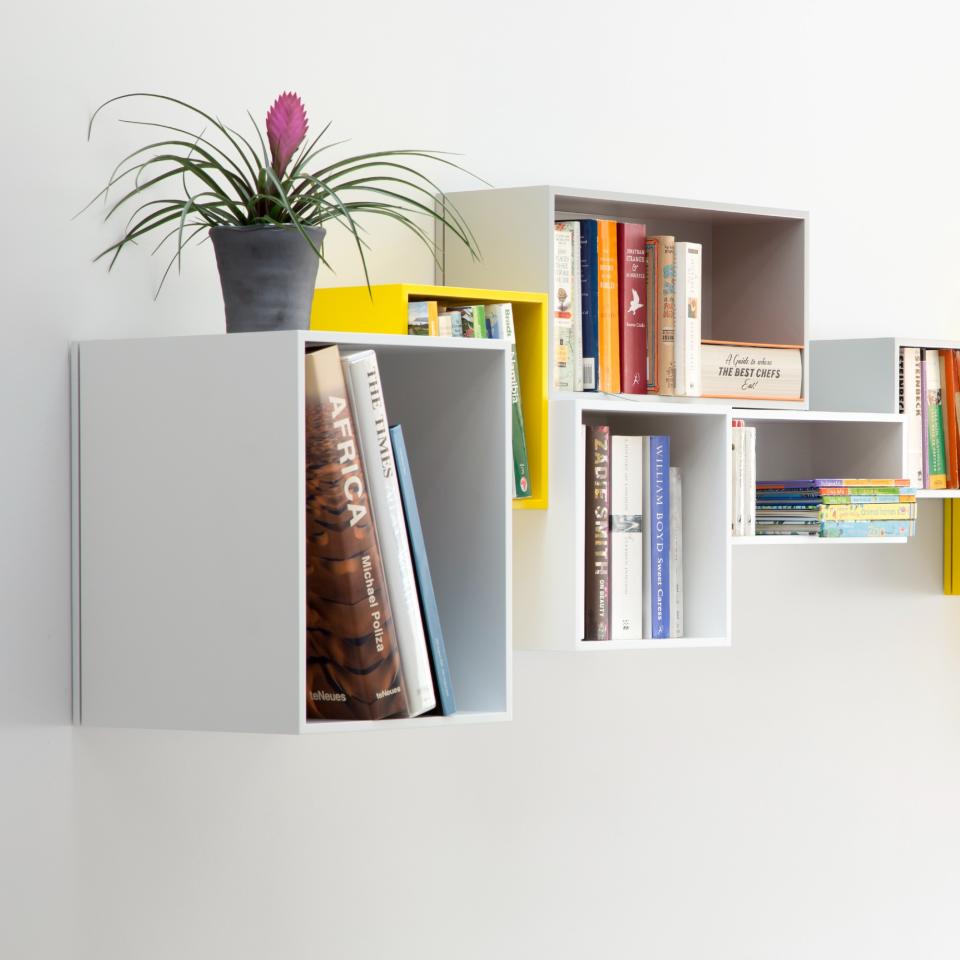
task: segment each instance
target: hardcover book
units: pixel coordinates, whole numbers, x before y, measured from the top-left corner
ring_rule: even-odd
[[[937,350],[924,350],[925,388],[925,402],[927,418],[928,471],[928,485],[930,489],[945,489],[947,484],[946,477],[946,458],[939,358]]]
[[[397,469],[397,475],[416,578],[420,608],[428,643],[432,673],[440,714],[450,715],[456,712],[455,697],[429,565],[407,452],[401,426],[390,426],[390,437]]]
[[[922,408],[923,399],[920,371],[920,350],[916,348],[901,348],[901,366],[903,389],[903,412],[906,418],[907,462],[910,481],[915,487],[924,488],[924,469],[923,465],[924,449]]]
[[[647,302],[646,265],[646,225],[631,223],[617,223],[619,327],[620,343],[620,379],[622,392],[630,394],[647,394]]]
[[[656,281],[655,298],[656,323],[658,336],[658,392],[662,395],[669,396],[676,395],[677,377],[675,340],[676,328],[675,247],[675,238],[671,236],[656,236],[651,238],[655,244]]]
[[[678,242],[675,246],[676,288],[675,304],[676,308],[675,359],[677,370],[677,394],[696,398],[702,394],[701,363],[702,246],[698,243]]]
[[[655,240],[648,237],[645,242],[646,263],[647,347],[646,365],[647,369],[647,393],[659,393],[659,328],[657,308],[657,287],[658,269],[657,244]]]
[[[579,221],[580,227],[581,322],[582,342],[582,365],[583,389],[589,391],[596,390],[598,385],[597,377],[599,368],[598,310],[598,236],[597,221],[593,219],[583,219]]]
[[[953,350],[944,350],[939,352],[939,357],[941,376],[943,416],[945,439],[947,475],[947,486],[951,489],[958,489],[959,483],[957,434],[958,424],[955,398],[958,390],[957,371]]]
[[[614,435],[611,439],[610,473],[611,481],[610,536],[610,589],[611,635],[613,640],[642,639],[643,501],[643,437]]]
[[[408,305],[408,334],[422,336],[436,336],[438,332],[438,301],[410,301]]]
[[[620,354],[618,308],[617,239],[616,221],[600,220],[598,224],[598,325],[599,347],[599,390],[609,393],[619,393],[621,388],[620,379]]]
[[[585,426],[586,444],[585,457],[586,475],[585,582],[584,639],[590,641],[605,641],[610,639],[609,570],[610,458],[610,428],[604,425]]]
[[[702,376],[702,396],[710,398],[764,400],[801,400],[803,388],[802,346],[742,343],[724,341],[704,340],[701,346]]]
[[[915,534],[916,520],[884,520],[862,521],[827,521],[821,522],[821,536],[830,538],[841,537],[861,538],[880,537],[909,537]]]
[[[334,346],[308,353],[305,359],[305,386],[307,658],[306,714],[308,719],[377,719],[408,714],[390,600],[354,423],[347,396],[338,348]]]
[[[683,616],[684,594],[683,583],[682,488],[680,470],[676,467],[670,467],[669,474],[670,508],[670,529],[671,533],[669,574],[671,587],[670,618],[670,638],[680,638],[684,636]]]
[[[653,639],[668,639],[670,635],[670,580],[669,567],[670,547],[669,446],[670,438],[666,436],[644,437],[644,516],[646,520],[644,526],[644,599],[643,604],[644,636]]]
[[[376,526],[400,656],[409,715],[417,716],[432,710],[436,705],[425,636],[394,457],[389,434],[389,425],[376,354],[372,349],[343,355],[342,363]]]
[[[560,227],[571,234],[571,258],[572,266],[570,348],[572,366],[573,390],[578,392],[584,390],[583,361],[583,344],[581,256],[581,229],[579,220],[557,222]]]
[[[484,304],[459,306],[457,310],[460,315],[461,331],[459,335],[468,338],[487,339],[487,330]]]
[[[561,223],[554,223],[554,279],[553,302],[554,360],[554,387],[560,391],[572,391],[574,387],[573,362],[571,347],[573,296],[573,257],[572,234],[564,228]]]

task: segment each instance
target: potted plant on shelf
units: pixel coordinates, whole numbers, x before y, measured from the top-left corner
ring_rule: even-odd
[[[166,137],[135,150],[118,163],[107,184],[84,209],[103,198],[107,222],[120,210],[133,209],[120,238],[94,259],[108,258],[111,269],[124,247],[162,233],[152,252],[168,247],[172,252],[157,292],[189,243],[209,235],[214,247],[222,287],[228,332],[306,328],[319,263],[330,266],[323,253],[324,223],[341,222],[354,238],[369,286],[363,229],[355,217],[366,214],[388,217],[409,229],[436,256],[435,244],[422,222],[439,222],[478,259],[478,246],[468,226],[433,181],[413,165],[425,160],[463,169],[436,151],[416,150],[377,151],[328,161],[326,152],[340,143],[321,143],[331,124],[307,142],[308,120],[302,100],[294,93],[282,93],[266,113],[265,136],[249,113],[257,138],[253,141],[208,113],[176,98],[150,93],[132,93],[109,99],[95,111],[88,127],[88,139],[99,112],[118,101],[141,97],[166,102],[205,122],[200,132],[171,124],[149,121],[124,121],[165,131]],[[170,184],[178,188],[178,197],[155,197],[156,191]],[[111,191],[120,191],[119,199],[110,202]]]

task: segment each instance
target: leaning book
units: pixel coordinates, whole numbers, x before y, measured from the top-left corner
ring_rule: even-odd
[[[308,719],[376,719],[407,715],[407,705],[389,595],[361,457],[337,346],[332,346],[305,355],[306,566],[307,619],[306,714]]]

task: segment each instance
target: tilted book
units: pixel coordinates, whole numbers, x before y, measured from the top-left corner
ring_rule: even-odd
[[[621,389],[620,378],[620,347],[618,309],[618,278],[616,221],[598,220],[598,326],[599,348],[599,390],[609,393],[619,393]]]
[[[579,220],[558,221],[559,225],[571,234],[572,248],[572,295],[570,342],[573,382],[573,390],[578,392],[584,390],[583,365],[583,348],[581,259],[581,230]]]
[[[669,472],[670,510],[670,563],[669,572],[671,588],[670,619],[670,638],[680,638],[684,637],[683,614],[684,599],[682,515],[682,486],[679,468],[671,466]]]
[[[646,263],[646,228],[644,224],[628,223],[617,223],[619,325],[620,347],[620,372],[621,392],[631,394],[647,394],[647,316]]]
[[[307,353],[305,360],[305,397],[307,656],[306,714],[308,719],[375,719],[408,714],[389,595],[363,465],[337,346]]]
[[[610,427],[603,425],[592,425],[584,428],[586,438],[585,461],[586,516],[584,565],[585,571],[584,594],[584,639],[590,641],[605,641],[610,639],[609,566],[610,458]]]
[[[572,234],[559,223],[555,223],[553,235],[554,245],[553,312],[554,354],[554,388],[560,391],[572,391],[574,387],[573,360],[571,345],[573,294],[573,257]]]
[[[617,640],[642,638],[643,502],[643,437],[614,435],[611,439],[610,469],[611,495],[610,520],[610,587],[611,639]]]
[[[696,398],[702,394],[701,365],[702,246],[698,243],[688,242],[676,242],[675,249],[676,286],[675,304],[676,312],[675,353],[677,372],[677,394]]]
[[[593,219],[583,219],[579,221],[580,231],[581,322],[582,344],[582,367],[583,389],[589,391],[596,390],[598,386],[599,357],[598,346],[598,239],[597,221]]]
[[[702,396],[712,398],[762,400],[801,400],[803,391],[802,346],[747,343],[709,340],[703,340],[701,344],[701,362]]]
[[[396,470],[376,353],[372,349],[344,355],[342,362],[376,525],[400,655],[409,716],[417,716],[433,709],[436,704],[430,670],[429,658]]]
[[[656,320],[659,339],[658,346],[658,374],[659,394],[668,396],[677,395],[677,377],[675,341],[676,329],[675,243],[675,238],[671,236],[656,236],[652,238],[656,246],[656,281],[655,300]]]
[[[924,350],[925,400],[927,427],[928,488],[933,489],[946,489],[946,460],[939,358],[937,350]]]
[[[430,570],[406,447],[401,425],[390,426],[390,435],[397,471],[397,475],[416,578],[421,612],[428,641],[429,651],[436,696],[441,714],[450,715],[456,712],[456,702]]]
[[[669,565],[670,549],[669,446],[670,438],[666,436],[644,437],[644,518],[644,637],[654,639],[668,639],[670,635],[670,586]]]

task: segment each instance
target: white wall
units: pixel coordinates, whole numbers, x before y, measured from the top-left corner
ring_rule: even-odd
[[[746,551],[735,566],[735,645],[731,650],[604,656],[518,655],[515,720],[511,725],[299,739],[69,729],[67,344],[71,339],[215,331],[223,321],[211,252],[200,248],[154,304],[160,265],[134,250],[109,278],[90,256],[115,235],[91,216],[68,218],[97,188],[132,132],[105,122],[87,145],[85,119],[102,98],[137,89],[175,93],[241,122],[246,106],[259,117],[281,88],[302,92],[315,125],[328,118],[359,147],[424,146],[463,150],[468,165],[498,185],[546,182],[811,209],[813,336],[895,333],[956,337],[959,302],[955,15],[950,3],[627,2],[295,4],[295,8],[223,0],[143,6],[111,0],[74,4],[38,1],[4,10],[2,195],[3,199],[0,453],[0,957],[96,960],[295,957],[619,957],[677,960],[955,958],[960,952],[960,603],[940,596],[940,518],[935,504],[924,505],[917,542],[904,548],[808,551]],[[376,279],[429,276],[423,254],[383,248],[394,236],[377,229]],[[660,110],[652,113],[643,82],[661,80]],[[358,279],[355,260],[343,253],[339,282]]]

